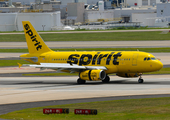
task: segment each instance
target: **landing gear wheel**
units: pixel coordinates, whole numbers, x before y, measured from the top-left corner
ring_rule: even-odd
[[[85,80],[81,80],[80,77],[78,80],[77,78],[77,83],[80,84],[85,84],[87,82]]]
[[[110,79],[109,75],[108,77],[107,75],[104,80],[101,81],[104,83],[109,83]]]
[[[144,80],[139,78],[138,83],[143,83],[144,81]]]
[[[138,78],[138,83],[143,83],[144,81],[142,78],[142,74],[141,72],[139,79]]]

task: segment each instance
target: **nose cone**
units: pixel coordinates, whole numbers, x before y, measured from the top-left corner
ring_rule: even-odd
[[[158,60],[156,60],[156,62],[154,66],[155,70],[157,71],[163,68],[163,66],[162,62],[161,62]]]

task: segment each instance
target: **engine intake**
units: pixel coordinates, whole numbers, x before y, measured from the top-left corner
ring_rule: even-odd
[[[141,74],[137,73],[117,73],[116,75],[120,77],[125,77],[126,78],[133,77],[137,77]]]
[[[101,80],[105,79],[106,75],[105,71],[101,70],[88,70],[81,72],[79,75],[80,79],[85,80],[94,81]]]

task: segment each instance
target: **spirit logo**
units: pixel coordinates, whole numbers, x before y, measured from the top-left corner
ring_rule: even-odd
[[[27,24],[25,24],[24,27],[26,30],[26,35],[27,33],[30,37],[32,41],[32,42],[36,43],[33,45],[35,46],[37,51],[42,48],[42,47],[41,43],[37,40],[36,35],[33,34],[32,30],[31,30],[29,25]]]
[[[68,63],[72,65],[73,64],[78,64],[79,62],[79,65],[87,65],[91,63],[93,65],[95,65],[96,64],[96,60],[97,61],[97,65],[100,65],[101,63],[101,61],[103,58],[106,59],[106,65],[109,65],[111,60],[113,59],[113,61],[112,61],[114,65],[119,65],[119,61],[118,63],[117,58],[122,56],[121,52],[116,53],[118,54],[113,54],[116,52],[112,52],[107,54],[100,54],[100,52],[98,52],[98,53],[93,56],[94,55],[88,54],[81,54],[83,55],[75,54],[71,54],[68,58],[67,64]]]

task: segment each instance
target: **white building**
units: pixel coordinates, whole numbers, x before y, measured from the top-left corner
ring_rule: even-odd
[[[155,18],[156,17],[156,13],[132,13],[132,22],[140,22],[142,26],[154,26],[154,23],[155,21],[149,18]]]
[[[170,16],[170,3],[161,3],[157,4],[157,17],[163,17]]]
[[[114,11],[112,10],[109,10],[105,11],[85,11],[85,21],[88,22],[96,22],[100,19],[109,20],[109,21],[113,21],[114,17]]]
[[[58,26],[59,28],[61,25],[60,11],[56,11],[58,12],[39,13],[0,13],[0,20],[1,18],[0,25],[0,31],[23,31],[22,21],[30,21],[32,23],[36,30],[41,31],[46,30],[44,31],[48,31],[52,29],[52,27]]]

